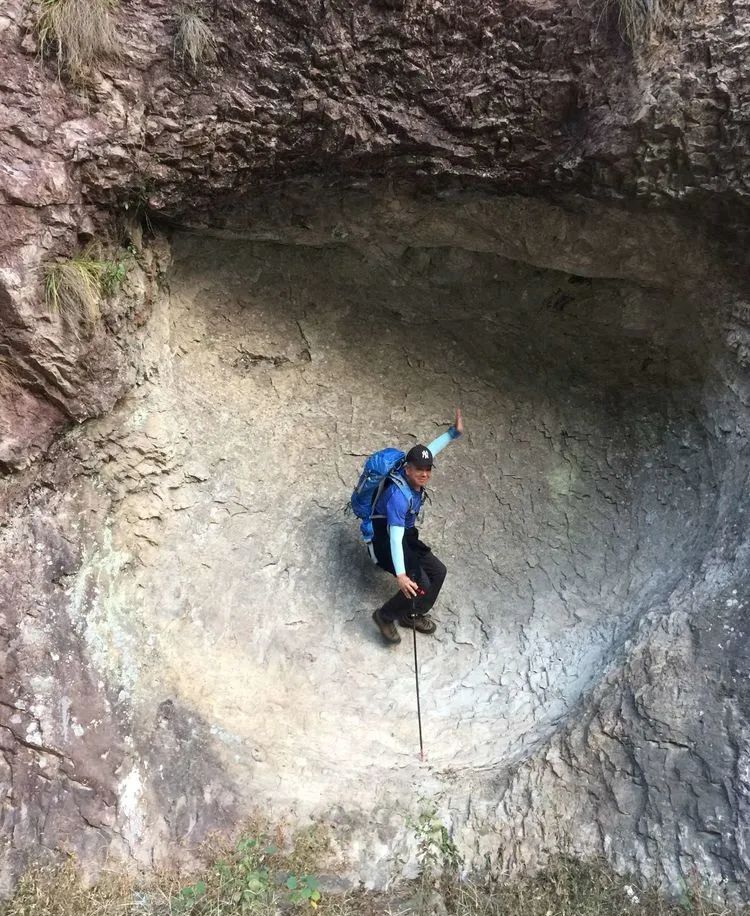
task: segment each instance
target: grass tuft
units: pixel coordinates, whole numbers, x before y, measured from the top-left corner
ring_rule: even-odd
[[[110,261],[94,257],[89,248],[84,254],[65,259],[59,259],[47,265],[44,272],[45,300],[49,314],[59,316],[74,328],[90,328],[100,319],[100,306],[103,297],[112,296],[117,290],[127,274],[128,266],[126,260]]]
[[[209,26],[201,16],[188,6],[183,6],[177,9],[176,18],[177,27],[174,44],[174,56],[181,59],[183,66],[188,65],[194,72],[205,61],[215,58],[216,40]]]
[[[621,33],[633,47],[649,40],[665,20],[664,0],[606,0],[606,7],[615,6],[618,24]]]
[[[59,73],[64,67],[74,80],[84,80],[93,65],[106,57],[116,55],[118,48],[118,37],[113,15],[116,0],[39,0],[36,28],[40,44],[40,53],[43,58],[51,54],[57,57]]]
[[[105,267],[105,262],[86,256],[80,256],[57,261],[47,266],[45,273],[45,300],[50,313],[58,315],[74,325],[82,324],[86,326],[94,325],[100,316],[100,305]]]

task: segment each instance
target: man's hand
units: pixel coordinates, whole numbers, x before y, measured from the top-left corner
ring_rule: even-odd
[[[464,428],[461,410],[460,408],[456,408],[456,415],[455,419],[454,426],[458,434],[462,435],[464,431]]]
[[[396,576],[399,588],[403,595],[408,598],[415,598],[418,592],[418,585],[406,574],[401,574]]]

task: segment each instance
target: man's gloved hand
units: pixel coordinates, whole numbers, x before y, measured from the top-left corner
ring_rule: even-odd
[[[405,573],[396,576],[399,588],[403,595],[408,598],[413,598],[417,596],[419,589],[418,584]]]

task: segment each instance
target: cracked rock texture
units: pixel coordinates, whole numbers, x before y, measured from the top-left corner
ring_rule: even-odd
[[[92,870],[111,854],[148,863],[180,859],[212,829],[229,829],[259,807],[275,818],[329,823],[344,873],[377,885],[411,864],[407,816],[435,802],[472,867],[527,868],[559,849],[599,855],[677,891],[696,874],[731,896],[742,896],[748,875],[747,441],[750,320],[743,251],[748,189],[747,1],[684,4],[654,41],[629,50],[599,5],[582,3],[216,2],[210,22],[218,41],[217,59],[195,75],[174,64],[172,8],[155,0],[120,7],[123,53],[91,74],[85,97],[39,62],[27,7],[11,0],[0,14],[0,161],[4,210],[0,239],[0,772],[3,888],[39,853],[73,847]],[[420,671],[428,764],[418,763],[411,645],[384,649],[369,617],[393,584],[367,563],[344,504],[365,456],[375,448],[429,439],[449,422],[458,403],[467,415],[468,435],[439,457],[424,535],[449,567],[435,638],[421,640]],[[114,258],[127,246],[127,276],[94,325],[48,312],[42,286],[44,263],[94,242]]]

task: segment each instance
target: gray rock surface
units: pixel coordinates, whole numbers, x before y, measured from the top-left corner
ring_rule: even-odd
[[[721,368],[737,380],[736,352],[717,339],[716,300],[648,285],[649,255],[639,260],[640,282],[624,280],[627,248],[606,279],[607,226],[578,254],[592,278],[573,272],[576,255],[558,248],[555,271],[505,257],[506,246],[530,249],[540,212],[527,206],[498,254],[464,247],[410,245],[411,220],[372,218],[360,206],[358,223],[340,223],[338,244],[290,244],[280,224],[273,242],[176,234],[168,285],[145,329],[153,361],[146,380],[108,416],[72,432],[18,490],[27,501],[6,533],[6,552],[26,565],[6,572],[6,595],[24,581],[28,612],[11,642],[13,655],[40,674],[8,696],[27,755],[26,778],[52,753],[59,818],[84,825],[80,841],[152,861],[259,806],[276,817],[334,823],[351,874],[380,884],[408,853],[407,818],[430,800],[441,806],[470,862],[520,868],[565,840],[675,887],[697,862],[708,879],[738,881],[744,873],[742,783],[720,790],[745,716],[712,644],[722,619],[737,650],[732,677],[741,676],[740,623],[745,600],[732,577],[746,537],[738,496],[745,484],[741,416]],[[365,560],[355,522],[341,511],[364,458],[374,447],[425,440],[443,429],[458,402],[468,415],[468,436],[441,456],[424,531],[451,572],[438,612],[439,637],[422,640],[420,670],[428,764],[418,762],[411,644],[383,648],[369,614],[393,586]],[[11,839],[20,862],[42,825],[49,846],[48,802],[39,794],[14,816]],[[582,241],[581,216],[550,209],[543,215]],[[482,212],[484,230],[509,223],[517,205],[511,200],[500,215],[494,204]],[[669,225],[651,246],[655,263],[682,240]],[[89,811],[68,787],[71,774],[91,791]],[[441,205],[422,214],[438,240]],[[71,650],[58,652],[58,632],[70,633]]]
[[[598,854],[676,890],[696,873],[739,897],[747,877],[746,524],[749,315],[744,260],[748,162],[746,55],[750,6],[745,0],[689,4],[655,41],[629,50],[597,6],[575,3],[398,4],[219,2],[211,23],[219,42],[218,61],[193,76],[175,66],[172,15],[161,0],[121,8],[124,56],[100,65],[84,98],[39,61],[26,7],[11,0],[0,16],[0,159],[4,216],[0,229],[0,770],[4,889],[38,853],[72,846],[91,869],[111,854],[150,863],[178,859],[211,830],[231,828],[259,806],[273,817],[330,823],[349,876],[377,884],[411,867],[407,816],[435,802],[471,864],[522,869],[560,848]],[[405,446],[443,430],[458,403],[466,411],[468,435],[441,457],[424,534],[450,568],[436,639],[420,641],[427,764],[418,762],[410,645],[384,649],[369,616],[393,585],[367,562],[343,506],[366,454],[385,444]],[[49,313],[42,293],[43,265],[92,242],[133,248],[127,280],[90,329]]]

